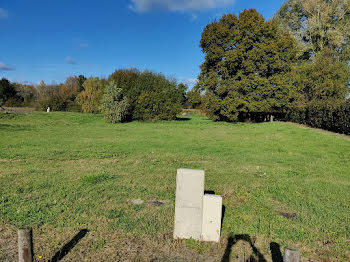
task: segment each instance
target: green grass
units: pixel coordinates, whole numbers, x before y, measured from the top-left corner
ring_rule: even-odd
[[[146,238],[152,243],[164,243],[165,248],[175,244],[172,238],[175,192],[175,177],[177,168],[197,168],[206,170],[205,189],[214,191],[223,197],[223,203],[226,208],[223,224],[222,237],[223,241],[231,234],[247,234],[258,239],[259,250],[270,261],[269,243],[275,241],[281,246],[294,245],[300,247],[303,257],[330,259],[340,261],[350,259],[349,248],[350,242],[350,140],[343,136],[338,136],[286,123],[264,123],[258,124],[240,123],[236,124],[213,122],[202,116],[187,116],[189,120],[166,122],[136,122],[121,124],[109,124],[99,115],[52,112],[54,113],[0,114],[0,220],[3,226],[32,226],[36,229],[47,228],[57,232],[86,227],[95,235],[106,234],[106,238],[91,237],[82,256],[92,256],[94,252],[109,253],[108,249],[118,249],[109,235],[118,232],[127,240],[137,236]],[[183,248],[210,256],[214,253],[224,253],[225,245],[217,247],[185,241],[181,247],[173,247],[180,256]],[[158,206],[147,205],[147,201],[154,199],[164,201],[166,205]],[[280,212],[296,213],[296,217],[289,219],[282,216]],[[61,243],[57,243],[50,252],[37,248],[49,257]],[[136,205],[131,203],[132,199],[144,199],[146,204]],[[144,259],[143,255],[138,255],[140,260]]]

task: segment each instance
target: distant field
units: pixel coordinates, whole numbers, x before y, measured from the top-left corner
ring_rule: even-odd
[[[314,261],[350,261],[350,141],[348,137],[319,132],[288,123],[234,124],[213,122],[202,116],[183,116],[179,121],[165,122],[136,122],[121,124],[109,124],[99,115],[55,112],[45,113],[27,113],[0,114],[0,261],[16,261],[16,227],[33,225],[36,260],[47,261],[82,229],[90,230],[70,251],[61,261],[242,261],[250,257],[276,261],[286,245],[300,248],[303,259],[308,258]],[[176,170],[181,167],[204,169],[206,173],[205,188],[222,196],[225,209],[222,232],[221,244],[199,243],[192,241],[172,241]],[[140,199],[146,201],[141,205],[135,205],[130,201]],[[165,205],[153,206],[151,200],[161,201]]]

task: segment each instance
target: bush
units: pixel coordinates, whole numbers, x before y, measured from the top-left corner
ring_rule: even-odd
[[[182,108],[182,103],[184,95],[184,90],[181,85],[177,85],[175,81],[172,81],[163,76],[164,75],[148,71],[141,72],[135,69],[130,69],[128,70],[117,70],[109,77],[109,81],[113,81],[122,91],[123,96],[128,102],[130,106],[130,120],[168,120],[175,119],[177,114],[181,112]]]
[[[112,123],[123,122],[127,121],[130,117],[130,105],[127,99],[123,97],[122,91],[113,80],[106,86],[101,102],[101,111],[106,119]]]
[[[45,110],[49,107],[54,111],[64,111],[66,107],[66,103],[65,101],[60,94],[60,90],[61,86],[59,85],[46,85],[42,83],[41,83],[38,88],[38,94],[39,92],[37,103],[37,109]]]
[[[81,105],[82,111],[86,113],[97,113],[100,111],[101,99],[103,94],[104,88],[104,87],[107,83],[108,82],[104,79],[89,77],[83,84],[84,91],[80,92],[78,95],[76,100],[79,105]]]
[[[326,100],[328,101],[322,100],[318,101],[313,101],[305,105],[307,106],[294,108],[288,112],[287,117],[288,120],[299,123],[308,125],[312,127],[324,129],[340,133],[350,134],[350,100]]]
[[[202,101],[202,99],[200,91],[191,89],[193,90],[188,91],[187,94],[187,106],[191,109],[196,109],[200,108]]]

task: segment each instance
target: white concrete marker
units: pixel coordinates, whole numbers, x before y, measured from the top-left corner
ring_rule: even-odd
[[[218,195],[205,194],[203,198],[203,212],[202,229],[201,240],[206,241],[220,242],[221,221],[222,213],[222,197]]]
[[[202,218],[203,215],[202,210],[203,201],[204,183],[204,170],[188,169],[181,169],[177,169],[176,186],[175,215],[174,238],[183,238],[187,239],[192,238],[196,240],[200,240],[201,236]]]

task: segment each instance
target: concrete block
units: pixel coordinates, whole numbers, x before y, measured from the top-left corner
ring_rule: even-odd
[[[176,207],[175,212],[175,223],[174,238],[188,239],[192,238],[196,240],[200,240],[201,235],[202,217],[202,209],[198,208],[194,208],[190,207],[191,208],[183,207]]]
[[[203,212],[201,240],[205,241],[209,241],[218,242],[220,241],[222,210],[222,197],[217,195],[205,194],[203,198]]]
[[[201,234],[202,218],[203,192],[204,194],[204,170],[186,169],[177,169],[176,186],[175,213],[174,238],[183,238],[187,239],[192,238],[200,241]]]
[[[204,191],[204,170],[190,169],[181,169],[183,168],[177,170],[176,185],[176,194],[175,207],[187,207],[202,208],[203,197]]]

